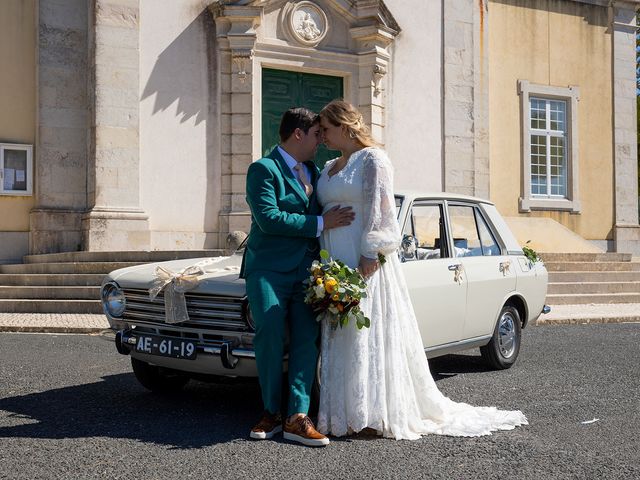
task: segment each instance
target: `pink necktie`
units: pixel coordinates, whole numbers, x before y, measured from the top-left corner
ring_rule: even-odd
[[[299,179],[304,188],[307,197],[310,197],[313,192],[313,187],[309,181],[306,174],[302,164],[298,162],[294,167],[298,174]]]

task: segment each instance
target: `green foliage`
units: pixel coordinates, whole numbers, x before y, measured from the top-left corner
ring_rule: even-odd
[[[525,256],[533,263],[535,263],[542,260],[541,258],[536,251],[526,245],[530,243],[529,239],[522,248],[523,251]]]

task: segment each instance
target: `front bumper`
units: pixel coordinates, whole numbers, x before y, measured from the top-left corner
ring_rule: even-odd
[[[182,359],[139,352],[135,350],[138,333],[131,329],[124,329],[116,332],[115,339],[115,345],[118,352],[122,354],[131,356],[145,362],[163,367],[181,371],[209,375],[235,376],[244,377],[257,377],[257,369],[255,359],[255,353],[253,349],[240,346],[235,341],[208,341],[206,345],[197,344],[197,355],[194,360]],[[140,332],[141,336],[147,332]]]

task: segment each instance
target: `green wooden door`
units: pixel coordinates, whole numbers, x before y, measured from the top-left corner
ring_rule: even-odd
[[[278,129],[283,112],[292,107],[305,107],[318,113],[327,103],[336,98],[343,98],[343,81],[342,77],[337,77],[269,69],[263,69],[262,74],[262,149],[265,156],[279,143]],[[339,156],[339,152],[327,150],[326,146],[320,145],[314,162],[321,168],[327,160]]]

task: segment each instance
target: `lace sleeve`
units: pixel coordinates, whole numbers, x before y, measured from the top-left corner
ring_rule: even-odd
[[[397,218],[393,188],[393,168],[385,152],[379,149],[371,149],[365,155],[363,162],[363,187],[364,205],[363,232],[361,242],[361,254],[368,258],[376,258],[378,253],[386,255],[393,253],[400,246],[400,230]]]

